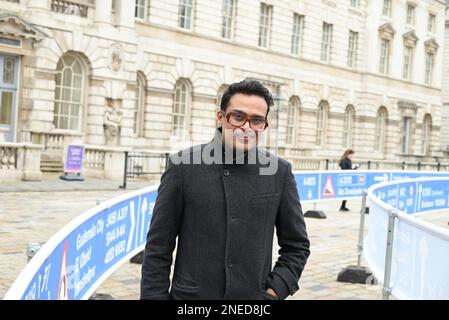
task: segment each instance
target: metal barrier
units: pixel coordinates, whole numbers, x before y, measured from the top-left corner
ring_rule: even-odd
[[[100,286],[119,266],[144,249],[148,231],[157,194],[158,185],[125,194],[103,202],[79,216],[61,229],[41,247],[20,274],[6,295],[4,299],[89,299]],[[449,181],[449,173],[386,171],[355,171],[324,171],[294,172],[297,186],[302,202],[315,202],[348,198],[360,198],[369,187],[380,182],[426,176],[430,177],[445,176]],[[371,249],[369,257],[377,257]],[[386,224],[382,223],[383,231],[385,236]],[[443,271],[447,274],[449,267]],[[372,264],[375,269],[377,264]]]
[[[125,151],[125,161],[123,179],[123,184],[119,187],[126,190],[127,186],[128,178],[139,178],[145,175],[162,174],[163,170],[167,167],[169,157],[169,153],[160,154],[144,153],[136,153],[138,152],[129,153],[129,151]],[[154,171],[145,171],[145,168],[149,168],[152,166],[148,163],[144,162],[148,159],[164,159],[164,165],[159,167],[160,170]]]
[[[368,190],[368,199],[370,206],[370,212],[368,224],[369,233],[364,245],[364,254],[369,266],[377,280],[383,284],[383,298],[387,299],[392,295],[399,299],[449,299],[449,230],[437,226],[415,217],[422,214],[449,211],[449,178],[422,178],[405,181],[388,182],[375,185]]]
[[[20,274],[6,295],[4,299],[9,300],[61,300],[68,299],[85,300],[90,298],[104,281],[122,264],[144,249],[148,229],[151,219],[158,186],[152,186],[147,188],[128,193],[103,202],[79,216],[61,229],[42,246],[35,254]]]
[[[394,170],[403,170],[401,171],[409,170],[426,171],[430,170],[441,171],[449,171],[449,163],[443,163],[438,160],[433,162],[417,161],[401,161],[379,160],[368,160],[366,161],[358,161],[357,164],[359,169],[368,170],[383,170],[383,168],[388,168]],[[334,169],[338,169],[338,160],[332,159],[324,159],[325,163],[325,170]]]

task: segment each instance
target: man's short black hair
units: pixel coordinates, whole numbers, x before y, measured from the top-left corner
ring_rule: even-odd
[[[270,108],[273,104],[273,98],[269,90],[258,81],[254,80],[243,80],[243,81],[235,83],[229,86],[229,88],[225,92],[222,97],[221,104],[221,110],[226,111],[230,100],[232,96],[239,93],[249,95],[255,95],[264,98],[266,102],[268,107],[267,112],[267,116]]]

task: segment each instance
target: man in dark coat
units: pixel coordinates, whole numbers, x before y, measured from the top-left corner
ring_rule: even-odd
[[[257,147],[261,134],[268,127],[267,116],[273,101],[270,92],[257,81],[246,80],[230,86],[223,96],[217,118],[221,126],[210,143],[190,148],[170,157],[169,165],[162,177],[145,248],[141,285],[141,299],[284,299],[298,290],[298,282],[309,255],[309,242],[297,188],[290,164]],[[272,247],[275,226],[280,249],[278,261],[272,269]],[[178,238],[173,278],[170,291],[170,276],[173,252],[176,244]]]

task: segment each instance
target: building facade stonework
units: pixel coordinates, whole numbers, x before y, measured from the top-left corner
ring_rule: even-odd
[[[0,0],[0,88],[2,95],[0,134],[6,142],[41,145],[41,169],[57,169],[67,144],[80,143],[86,145],[87,167],[93,172],[109,172],[110,177],[121,175],[120,168],[110,163],[126,150],[160,153],[169,152],[211,140],[216,124],[215,116],[221,95],[229,84],[245,79],[256,79],[265,84],[275,96],[276,102],[269,117],[268,147],[286,158],[338,158],[347,147],[355,149],[360,160],[430,161],[444,156],[442,87],[445,28],[445,2],[438,0],[212,0],[58,0]]]

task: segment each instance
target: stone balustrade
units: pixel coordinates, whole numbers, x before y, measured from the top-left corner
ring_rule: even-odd
[[[0,182],[21,180],[28,181],[37,181],[41,180],[42,176],[40,165],[42,146],[38,145],[23,143],[4,143],[0,143]]]
[[[91,18],[95,15],[89,13],[89,11],[94,9],[96,7],[92,1],[69,0],[71,1],[61,0],[51,0],[51,11],[59,13],[87,18]]]

